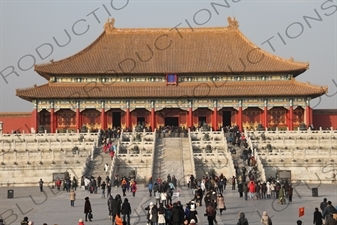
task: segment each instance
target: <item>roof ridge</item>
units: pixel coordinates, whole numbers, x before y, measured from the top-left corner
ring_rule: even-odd
[[[284,58],[280,57],[279,57],[268,52],[257,46],[246,37],[239,29],[235,29],[235,30],[237,33],[246,43],[260,51],[261,53],[269,56],[275,59],[280,60],[287,63],[292,64],[296,64],[301,65],[306,64],[306,71],[309,67],[309,62],[304,62],[296,61],[294,62],[292,57],[288,60]]]
[[[34,67],[34,71],[38,72],[39,71],[38,68],[42,66],[51,65],[49,64],[56,65],[63,62],[64,61],[75,58],[83,54],[93,47],[96,44],[104,37],[105,31],[103,31],[93,42],[83,49],[70,56],[60,60],[56,61],[55,62],[52,58],[49,63],[35,64]]]
[[[16,93],[21,92],[22,92],[33,89],[37,88],[46,87],[44,86],[49,86],[49,83],[45,83],[47,84],[37,85],[36,84],[34,85],[29,87],[21,88],[16,89]]]
[[[305,84],[305,82],[298,81],[294,79],[293,78],[293,83],[296,84],[303,86],[308,87],[308,86],[312,88],[316,88],[318,90],[322,90],[326,93],[327,93],[328,87],[329,86],[320,86],[315,84],[311,84],[308,80]]]

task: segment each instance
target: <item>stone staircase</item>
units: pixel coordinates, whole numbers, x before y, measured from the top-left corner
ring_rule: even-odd
[[[191,159],[189,148],[189,140],[186,138],[158,138],[157,140],[155,152],[155,159],[153,173],[153,178],[156,179],[160,176],[164,181],[169,173],[172,177],[174,175],[178,181],[179,185],[185,185],[185,176],[192,174],[192,167],[191,163],[193,159]]]
[[[107,153],[104,153],[103,148],[103,146],[98,146],[95,152],[93,159],[94,159],[91,166],[91,170],[89,170],[89,174],[87,175],[91,175],[95,177],[96,178],[100,175],[104,181],[107,176],[108,176],[112,165],[111,166],[112,161],[109,153],[107,150]],[[104,167],[107,162],[109,166],[108,172],[106,172],[104,171]],[[117,145],[118,143],[118,139],[112,139],[112,143],[113,145]]]
[[[240,145],[242,146],[233,145],[230,143],[228,143],[228,149],[233,148],[236,150],[236,154],[232,154],[233,163],[234,165],[238,165],[239,169],[237,175],[237,177],[241,175],[242,175],[242,168],[245,167],[246,169],[246,181],[249,181],[249,176],[248,178],[249,171],[253,168],[251,167],[250,167],[246,164],[245,166],[241,158],[244,148],[242,144]],[[263,181],[265,180],[263,179],[262,179],[260,171],[257,171],[256,176],[257,174],[256,180]],[[225,136],[227,139],[228,140],[230,134],[226,132]]]

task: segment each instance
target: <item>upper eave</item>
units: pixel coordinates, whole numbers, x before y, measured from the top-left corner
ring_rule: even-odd
[[[149,29],[121,29],[112,27],[106,28],[102,34],[90,45],[75,55],[59,61],[52,61],[46,64],[35,65],[35,71],[43,76],[64,75],[68,74],[75,75],[130,74],[201,73],[231,73],[235,74],[276,72],[293,74],[295,76],[304,72],[309,67],[309,63],[294,62],[293,59],[287,60],[273,55],[261,49],[249,41],[240,31],[237,27],[229,26],[228,27],[206,28],[192,28],[166,29],[162,28],[158,29],[153,28]]]
[[[239,97],[243,98],[254,97],[275,97],[284,96],[288,97],[295,96],[306,96],[314,98],[322,95],[327,92],[327,87],[318,86],[307,83],[302,83],[293,79],[284,81],[258,81],[254,82],[243,81],[196,83],[182,83],[177,86],[168,86],[164,83],[148,83],[144,84],[134,83],[116,83],[109,85],[100,83],[90,84],[72,84],[52,83],[25,89],[17,89],[16,95],[23,99],[30,101],[36,99],[86,99],[99,98],[103,99],[112,98],[124,98],[128,99],[133,98],[199,98]]]

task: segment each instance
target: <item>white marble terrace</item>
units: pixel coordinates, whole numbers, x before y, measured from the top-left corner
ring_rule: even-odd
[[[145,132],[145,130],[142,132],[123,132],[122,131],[121,136],[117,150],[117,156],[120,158],[124,160],[131,161],[135,162],[135,160],[141,162],[145,160],[151,160],[152,158],[155,147],[155,144],[156,132]]]
[[[275,172],[278,170],[283,170],[287,169],[292,171],[292,179],[302,180],[316,182],[335,182],[337,161],[337,131],[332,129],[330,130],[311,130],[310,129],[303,131],[299,130],[295,131],[245,131],[255,155],[259,158],[258,164],[263,164],[266,177],[275,176]],[[333,167],[333,169],[326,169],[327,165],[329,167]]]
[[[93,149],[97,142],[98,137],[98,133],[70,133],[56,133],[52,134],[48,133],[38,134],[0,134],[0,148],[1,154],[0,161],[1,165],[16,165],[53,164],[62,163],[66,164],[75,163],[83,163],[86,157],[92,154]],[[84,160],[80,159],[84,157]]]
[[[191,143],[193,151],[193,154],[195,162],[202,162],[206,166],[210,164],[216,168],[221,168],[222,171],[217,171],[218,173],[221,172],[225,175],[230,177],[235,175],[234,165],[231,154],[228,152],[228,148],[226,139],[223,131],[202,131],[200,130],[196,132],[190,132]]]

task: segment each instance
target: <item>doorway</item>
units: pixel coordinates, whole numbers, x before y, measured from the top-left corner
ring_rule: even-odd
[[[115,128],[120,127],[121,127],[121,112],[113,112],[112,115],[112,127],[117,127]]]
[[[198,122],[199,126],[204,126],[202,125],[207,124],[206,121],[206,117],[198,117],[198,120],[199,124]]]
[[[179,117],[165,117],[165,126],[177,126],[175,127],[179,126]]]
[[[141,126],[145,127],[145,117],[137,117],[137,125],[141,125]]]
[[[222,123],[223,127],[230,126],[231,126],[231,111],[223,111],[222,114]]]

